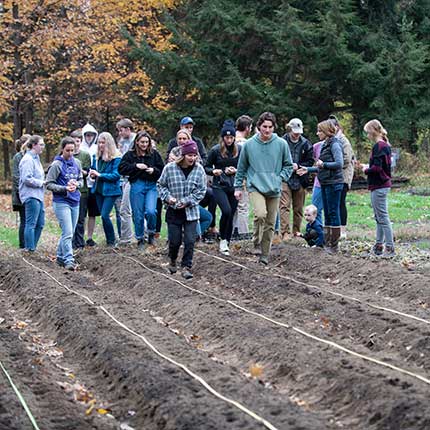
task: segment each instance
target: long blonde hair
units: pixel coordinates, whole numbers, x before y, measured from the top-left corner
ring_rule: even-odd
[[[98,160],[101,156],[103,160],[107,162],[112,160],[120,155],[113,137],[109,132],[102,132],[98,137],[98,143],[100,139],[104,139],[105,141],[105,149],[103,153],[100,152],[100,149],[98,145],[97,149],[97,158]]]
[[[386,129],[382,126],[382,124],[379,120],[375,119],[368,121],[364,126],[364,131],[368,133],[369,133],[375,137],[379,134],[385,142],[389,143]]]

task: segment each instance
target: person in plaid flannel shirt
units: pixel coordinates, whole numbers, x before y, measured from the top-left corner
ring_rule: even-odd
[[[167,206],[166,215],[166,220],[168,227],[169,255],[169,270],[172,275],[177,271],[176,262],[182,241],[184,242],[184,249],[181,264],[183,277],[190,280],[193,276],[191,272],[197,224],[200,217],[199,204],[206,192],[206,175],[202,166],[197,162],[198,156],[198,145],[191,139],[181,146],[181,157],[166,165],[157,183],[157,187],[160,198]]]

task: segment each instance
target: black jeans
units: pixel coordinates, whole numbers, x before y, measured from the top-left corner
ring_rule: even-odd
[[[347,212],[346,201],[346,197],[348,190],[348,185],[344,182],[341,195],[340,202],[340,214],[341,226],[346,226],[347,224]]]
[[[195,240],[197,235],[196,231],[197,225],[197,221],[185,221],[182,223],[168,223],[169,256],[171,260],[176,261],[180,247],[182,243],[182,237],[184,242],[184,248],[181,266],[182,267],[192,268],[192,264]]]
[[[73,249],[82,248],[85,246],[84,236],[85,226],[85,220],[87,211],[88,203],[88,194],[84,195],[81,195],[79,206],[79,211],[78,220],[75,229],[73,237],[72,242]]]
[[[19,211],[18,209],[19,217],[19,248],[24,249],[25,247],[24,235],[25,225],[25,206],[23,206],[25,205],[19,206]]]
[[[160,233],[162,224],[162,212],[163,204],[161,199],[159,198],[157,198],[157,206],[156,204],[157,216],[155,232],[157,233]]]
[[[213,218],[212,219],[212,223],[211,221],[210,228],[215,227],[216,221],[216,211],[217,203],[214,197],[213,190],[211,187],[207,187],[207,190],[203,199],[201,200],[200,205],[201,206],[205,208],[207,207]]]
[[[221,239],[225,239],[228,241],[230,241],[232,235],[233,219],[238,205],[238,201],[234,195],[234,189],[213,188],[213,192],[215,200],[221,210],[220,229],[219,227],[220,235]]]

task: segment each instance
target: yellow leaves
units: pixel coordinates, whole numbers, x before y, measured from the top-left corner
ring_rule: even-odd
[[[16,321],[14,325],[11,327],[15,329],[21,330],[25,329],[28,325],[26,322],[22,321]]]
[[[263,367],[261,364],[257,363],[250,365],[249,371],[250,375],[254,378],[259,378],[262,376],[263,372]]]

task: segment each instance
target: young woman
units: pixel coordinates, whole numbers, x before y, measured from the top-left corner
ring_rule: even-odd
[[[181,146],[181,157],[165,166],[157,185],[160,198],[167,205],[166,220],[168,227],[169,253],[170,262],[169,270],[172,274],[176,272],[176,262],[182,241],[184,241],[184,250],[181,264],[182,268],[182,276],[186,279],[191,279],[193,276],[191,272],[197,224],[199,217],[199,204],[206,192],[206,175],[202,166],[197,162],[198,148],[194,141],[190,140]]]
[[[238,202],[234,195],[234,179],[237,167],[240,152],[240,148],[235,142],[235,137],[236,131],[233,121],[225,121],[221,130],[221,136],[220,143],[216,145],[210,150],[205,168],[206,173],[214,177],[212,186],[215,200],[221,210],[221,215],[219,231],[220,235],[220,252],[225,255],[229,255],[229,244],[232,234],[234,216],[237,208]]]
[[[391,147],[387,137],[387,132],[379,120],[374,119],[365,124],[364,130],[367,134],[369,139],[374,142],[368,165],[363,165],[363,171],[368,177],[368,188],[371,192],[371,202],[376,222],[376,242],[373,248],[374,255],[382,255],[385,257],[393,257],[395,253],[392,227],[388,212],[388,206],[387,199],[391,186]]]
[[[75,270],[76,266],[73,253],[72,239],[79,215],[80,194],[79,189],[83,183],[83,179],[81,165],[80,161],[74,158],[73,154],[75,150],[75,140],[71,137],[66,137],[61,140],[60,147],[60,154],[56,156],[48,171],[46,183],[47,189],[53,192],[53,208],[62,232],[57,249],[57,264],[64,267],[68,270]]]
[[[42,136],[34,135],[29,138],[27,144],[28,150],[19,163],[19,197],[25,208],[25,222],[24,235],[25,249],[30,252],[34,252],[37,246],[45,221],[44,198],[44,192],[45,176],[43,167],[40,160],[40,155],[43,151],[45,145]]]
[[[15,141],[16,147],[16,153],[13,158],[12,171],[12,201],[13,211],[18,212],[19,214],[19,248],[24,249],[25,247],[24,235],[25,223],[25,208],[19,197],[19,164],[26,152],[27,148],[27,143],[31,135],[25,134]]]
[[[148,242],[150,245],[154,244],[154,236],[156,227],[157,215],[156,204],[157,206],[157,192],[156,183],[162,172],[164,165],[160,154],[152,147],[150,135],[145,131],[139,131],[135,137],[133,149],[124,154],[119,166],[119,173],[124,176],[128,176],[130,184],[130,200],[135,231],[135,235],[138,242],[138,248],[144,249],[144,225],[146,217],[148,232]]]
[[[343,158],[342,143],[336,137],[336,128],[331,119],[318,123],[317,135],[323,142],[321,146],[320,156],[316,163],[316,167],[301,167],[297,172],[300,176],[307,172],[318,172],[318,177],[321,187],[321,193],[324,211],[324,233],[327,252],[332,253],[338,252],[338,244],[340,237],[341,230],[340,225],[340,200],[344,182],[342,170],[343,168]]]
[[[92,166],[89,173],[90,178],[95,179],[95,184],[91,187],[91,192],[95,194],[98,207],[100,211],[107,244],[109,246],[115,246],[116,242],[114,228],[110,218],[110,214],[117,198],[121,195],[120,176],[118,169],[121,159],[121,155],[117,148],[114,140],[111,134],[107,132],[104,132],[99,135],[97,143],[97,164],[96,169]]]

